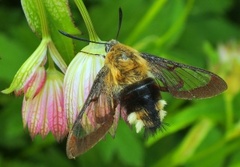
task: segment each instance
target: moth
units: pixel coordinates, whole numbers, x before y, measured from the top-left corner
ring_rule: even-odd
[[[154,134],[158,129],[162,127],[163,119],[166,114],[164,110],[166,103],[161,96],[161,92],[167,92],[176,98],[192,100],[195,99],[208,98],[219,94],[228,88],[224,80],[215,74],[206,70],[188,65],[183,64],[152,55],[140,52],[115,40],[111,40],[105,44],[106,55],[104,65],[97,75],[90,92],[72,128],[69,132],[67,143],[67,157],[73,158],[89,150],[101,140],[108,132],[114,136],[117,126],[117,121],[121,117],[131,125],[135,125],[137,133],[144,128],[146,134]],[[68,34],[61,32],[65,35],[76,38]]]

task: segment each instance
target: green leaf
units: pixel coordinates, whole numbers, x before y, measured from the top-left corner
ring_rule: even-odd
[[[11,82],[12,79],[18,69],[27,57],[29,53],[19,42],[13,39],[9,39],[8,37],[3,34],[0,33],[0,46],[1,50],[0,57],[0,72],[1,70],[0,80],[5,80],[5,82]],[[2,84],[0,88],[2,88],[3,90]],[[5,71],[7,72],[2,72]]]
[[[194,14],[202,15],[206,15],[208,13],[212,14],[216,14],[220,15],[227,11],[233,2],[234,1],[226,0],[228,1],[224,0],[210,0],[212,1],[206,0],[202,0],[200,1],[196,1],[195,7],[193,11]]]
[[[223,114],[221,114],[223,111],[224,106],[221,105],[225,104],[223,102],[219,104],[219,97],[214,97],[216,98],[199,101],[197,101],[194,105],[190,106],[182,111],[177,112],[179,113],[171,117],[166,116],[166,120],[163,121],[166,122],[170,124],[171,125],[167,130],[162,133],[158,133],[158,134],[150,138],[149,139],[146,143],[146,145],[150,147],[152,145],[157,142],[162,138],[165,136],[169,135],[187,127],[193,123],[195,121],[202,117],[207,117],[212,119],[215,121],[221,121],[223,117]]]
[[[41,37],[41,27],[40,18],[38,12],[37,12],[38,10],[35,4],[35,1],[29,0],[21,0],[22,8],[24,12],[26,18],[30,27],[34,33],[37,33],[35,34],[39,36],[37,37]]]
[[[2,136],[0,139],[0,142],[1,148],[10,149],[23,148],[21,147],[26,146],[27,141],[23,139],[24,134],[23,123],[22,125],[21,114],[21,99],[11,99],[8,104],[6,104],[5,108],[2,109],[0,113],[0,117],[1,123],[0,129]],[[18,110],[15,110],[15,108],[18,108]]]
[[[124,164],[126,164],[123,166],[142,166],[144,162],[144,158],[143,160],[144,155],[143,144],[137,137],[137,136],[133,130],[126,126],[125,122],[121,121],[120,120],[120,124],[117,130],[117,134],[113,140],[109,135],[104,142],[103,140],[99,145],[101,147],[102,159],[104,159],[107,164],[109,164],[114,157],[118,159]]]
[[[183,164],[193,155],[197,148],[199,146],[206,136],[208,132],[209,132],[213,125],[210,119],[203,119],[200,121],[192,127],[188,133],[185,138],[182,142],[179,147],[174,154],[173,159],[173,161],[172,161],[174,165],[181,165]],[[179,158],[180,157],[182,158]]]
[[[228,166],[235,167],[239,167],[240,165],[240,158],[239,160],[240,154],[240,150],[237,150],[233,155],[233,156],[230,161],[230,165]]]
[[[51,0],[46,0],[38,2],[39,3],[43,3],[43,8],[45,9],[39,9],[36,1],[28,0],[22,0],[22,6],[29,25],[33,31],[34,32],[40,37],[42,36],[42,28],[45,27],[49,30],[46,31],[51,34],[50,35],[60,53],[66,62],[69,63],[75,55],[74,51],[74,47],[72,41],[72,39],[69,39],[64,36],[60,34],[58,30],[61,30],[66,31],[71,34],[80,34],[80,32],[75,26],[71,17],[71,13],[68,5],[68,1],[66,0],[57,0],[59,1]],[[40,17],[41,12],[42,12],[46,13]],[[46,20],[46,23],[42,21],[42,20]],[[46,25],[42,25],[40,24],[48,24]]]
[[[205,138],[209,131],[212,127],[213,125],[210,119],[202,119],[191,128],[184,139],[182,141],[177,148],[170,152],[166,153],[167,154],[153,165],[156,166],[164,166],[164,164],[168,164],[170,166],[180,166],[185,164],[191,156],[193,156],[196,151],[196,150]]]
[[[51,36],[52,40],[53,38],[54,43],[62,56],[67,63],[69,63],[75,55],[74,50],[74,46],[72,40],[60,34],[58,30],[61,30],[66,32],[70,34],[80,34],[80,31],[76,28],[72,19],[70,10],[68,5],[68,1],[66,0],[57,0],[59,1],[53,0],[44,0],[44,6],[46,10],[46,13],[48,21],[48,26],[50,30]]]
[[[229,166],[225,164],[229,161],[226,161],[227,157],[234,153],[235,152],[239,151],[240,144],[240,140],[234,140],[230,142],[225,141],[224,137],[223,139],[222,137],[218,142],[214,143],[214,144],[203,151],[196,154],[186,163],[187,165],[193,167],[191,166],[197,167],[204,166],[208,167],[215,166]]]

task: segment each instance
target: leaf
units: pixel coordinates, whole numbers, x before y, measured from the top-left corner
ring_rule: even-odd
[[[48,26],[50,30],[52,39],[53,39],[54,43],[64,59],[68,63],[70,62],[75,55],[74,50],[74,46],[72,42],[72,39],[70,39],[60,34],[58,30],[62,30],[67,32],[71,34],[80,34],[80,31],[76,28],[72,19],[71,14],[67,0],[57,0],[59,1],[51,0],[44,0],[44,4],[46,11],[48,22]]]
[[[12,150],[11,149],[21,148],[27,145],[26,139],[25,141],[23,137],[24,135],[24,131],[21,118],[21,99],[11,99],[8,104],[1,110],[0,115],[1,124],[0,129],[2,137],[0,139],[0,144],[2,148],[8,149]],[[16,108],[20,109],[16,111],[15,110]]]
[[[58,49],[60,53],[67,63],[71,62],[70,61],[74,56],[75,55],[72,40],[65,37],[58,32],[58,30],[63,30],[69,32],[67,33],[76,34],[80,34],[80,32],[75,26],[71,17],[71,13],[68,5],[68,1],[66,0],[57,0],[59,1],[51,0],[38,1],[26,0],[22,0],[21,2],[26,17],[30,27],[31,27],[32,31],[36,33],[38,37],[42,37],[42,32],[43,26],[47,28],[49,30],[47,30],[54,42]],[[42,8],[39,8],[39,6],[42,6]],[[40,25],[42,24],[48,24],[46,25]],[[43,4],[39,5],[39,3]]]
[[[28,51],[22,47],[22,46],[19,42],[12,39],[11,41],[6,35],[0,34],[0,45],[2,49],[1,48],[0,59],[0,70],[1,72],[0,79],[5,81],[6,82],[11,82],[11,80],[15,74],[18,69],[27,57],[28,53]],[[2,84],[0,88],[2,88],[3,90]],[[3,71],[7,71],[8,72],[3,72]]]
[[[240,141],[239,140],[235,140],[230,142],[225,142],[224,140],[226,139],[222,138],[217,142],[203,151],[196,154],[186,163],[187,166],[191,166],[197,167],[204,166],[208,167],[215,166],[226,166],[228,163],[227,157],[231,157],[232,154],[239,150],[240,145]]]
[[[29,25],[33,32],[39,37],[41,37],[41,26],[39,14],[36,12],[38,11],[37,8],[35,1],[29,0],[21,0],[21,4],[25,15]]]
[[[170,152],[166,153],[167,154],[153,165],[156,166],[164,166],[164,164],[168,164],[170,166],[180,166],[185,164],[191,156],[193,156],[196,151],[196,150],[205,138],[206,136],[209,132],[213,125],[210,119],[203,119],[199,121],[189,130],[189,131],[186,136],[181,142],[177,148]]]
[[[180,111],[175,115],[171,117],[166,116],[166,120],[163,121],[171,125],[166,129],[166,131],[165,132],[156,134],[154,137],[149,138],[149,140],[145,144],[149,147],[156,143],[157,142],[162,138],[165,136],[169,135],[178,131],[190,125],[201,117],[207,117],[215,120],[216,121],[221,121],[221,120],[223,116],[222,112],[224,107],[219,104],[223,104],[223,102],[219,103],[219,97],[215,97],[215,98],[198,101],[194,105],[190,106],[182,111]]]
[[[137,137],[137,133],[136,135],[135,132],[125,125],[123,127],[123,121],[120,121],[120,124],[117,130],[117,134],[113,140],[109,135],[106,139],[106,140],[99,143],[101,150],[102,155],[102,159],[108,164],[113,160],[116,158],[120,160],[125,166],[142,166],[144,162],[144,154],[143,145],[139,140]]]
[[[205,138],[208,133],[212,127],[213,125],[213,123],[208,119],[202,119],[202,120],[195,124],[190,130],[185,138],[182,142],[179,147],[175,152],[173,158],[173,164],[177,165],[181,165],[185,164],[188,159],[193,155],[197,148]],[[179,158],[180,157],[182,158]]]
[[[202,0],[200,1],[196,1],[194,10],[193,11],[194,14],[202,15],[206,15],[206,13],[215,14],[216,16],[216,14],[220,15],[225,14],[223,13],[227,11],[225,10],[228,10],[231,5],[232,5],[233,1],[219,0],[212,0],[210,1],[206,0]]]

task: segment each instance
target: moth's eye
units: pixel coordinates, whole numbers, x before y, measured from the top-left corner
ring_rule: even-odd
[[[108,53],[117,43],[118,45],[118,41],[114,40],[109,41],[107,44],[106,42],[105,49],[106,53]]]
[[[108,53],[111,47],[109,44],[106,44],[105,48],[105,52]]]

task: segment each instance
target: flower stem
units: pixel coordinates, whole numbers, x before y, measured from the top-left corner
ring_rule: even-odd
[[[42,0],[36,0],[35,2],[37,7],[40,20],[42,33],[42,38],[50,36],[49,35],[47,23],[47,20],[45,11],[44,7],[43,2]]]
[[[229,94],[227,94],[225,95],[225,99],[226,103],[225,101],[226,107],[226,128],[227,132],[231,127],[232,129],[233,121],[233,108],[232,104],[233,96]]]
[[[55,69],[54,62],[51,56],[48,54],[48,60],[47,58],[48,62],[48,68],[51,69]]]
[[[82,16],[87,28],[89,35],[89,39],[92,41],[100,41],[99,37],[98,37],[94,28],[92,22],[85,6],[82,0],[74,0]]]

